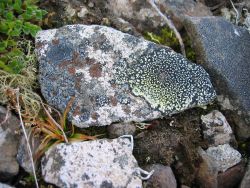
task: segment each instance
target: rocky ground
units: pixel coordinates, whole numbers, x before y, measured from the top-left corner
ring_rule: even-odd
[[[136,0],[132,1],[122,0],[109,0],[105,1],[93,0],[45,0],[40,2],[40,6],[49,12],[44,21],[44,30],[39,32],[36,38],[36,52],[39,63],[39,82],[42,95],[47,103],[62,112],[71,104],[68,114],[68,121],[74,123],[76,132],[97,136],[92,141],[61,143],[49,148],[36,165],[40,187],[142,187],[147,188],[162,187],[206,187],[210,188],[231,187],[247,188],[250,182],[249,156],[250,152],[250,84],[250,4],[248,0],[231,1],[227,0],[202,0],[198,1],[188,0],[173,1],[169,0],[156,0],[153,7],[153,1]],[[5,107],[0,108],[0,187],[36,187],[31,173],[32,169],[27,152],[25,141],[18,127],[19,119]],[[161,32],[167,25],[165,16],[172,22],[183,38],[187,57],[182,54],[176,38],[169,42],[170,46],[165,46],[161,41],[162,37]],[[38,148],[42,138],[35,136],[27,129],[33,153]],[[171,30],[166,30],[165,35],[172,36]]]

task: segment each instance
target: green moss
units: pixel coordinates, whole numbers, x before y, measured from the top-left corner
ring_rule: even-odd
[[[163,27],[158,33],[147,32],[144,34],[144,38],[148,40],[156,43],[159,44],[170,47],[171,48],[175,51],[179,53],[181,53],[181,52],[178,39],[176,37],[173,31],[167,27]],[[196,56],[194,51],[192,47],[191,41],[185,32],[182,37],[184,45],[185,45],[186,56],[187,58],[188,59],[194,62],[196,61]]]

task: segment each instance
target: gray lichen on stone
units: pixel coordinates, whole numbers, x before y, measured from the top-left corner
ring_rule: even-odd
[[[42,174],[46,182],[52,183],[60,187],[80,187],[78,188],[86,187],[91,188],[111,186],[115,188],[126,187],[133,187],[142,188],[142,180],[141,180],[137,170],[139,168],[136,160],[132,154],[132,140],[125,138],[120,138],[111,140],[102,139],[84,142],[76,142],[68,144],[62,143],[51,148],[45,153],[42,162]]]
[[[71,97],[75,95],[75,100],[68,117],[79,127],[86,127],[95,125],[107,125],[113,122],[127,121],[145,121],[180,112],[191,107],[205,105],[213,100],[216,95],[208,75],[203,68],[190,62],[183,57],[167,47],[160,46],[151,42],[121,32],[108,27],[101,26],[71,25],[54,30],[40,31],[36,38],[36,49],[40,64],[40,75],[41,91],[45,98],[50,104],[63,111]]]
[[[167,48],[162,48],[152,45],[152,47],[145,51],[139,58],[135,56],[135,60],[131,65],[127,65],[123,62],[124,65],[119,65],[114,75],[117,84],[126,84],[128,83],[134,95],[144,97],[150,104],[152,108],[157,109],[166,114],[170,115],[191,107],[205,104],[216,95],[212,87],[207,73],[203,69],[203,68],[189,62],[180,55]]]

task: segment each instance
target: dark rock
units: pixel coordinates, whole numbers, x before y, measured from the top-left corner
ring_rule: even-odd
[[[248,165],[244,176],[241,182],[240,187],[241,188],[248,188],[250,184],[250,164],[248,161]]]
[[[110,138],[116,138],[123,135],[134,135],[136,130],[136,126],[132,123],[115,123],[113,124],[112,124],[107,127],[108,133]]]
[[[218,188],[233,188],[238,186],[244,175],[245,168],[243,163],[241,163],[229,169],[223,173],[219,173],[217,178],[218,182]]]
[[[205,188],[217,188],[218,183],[217,180],[218,169],[217,169],[216,165],[211,157],[207,155],[205,151],[200,148],[199,147],[198,152],[199,154],[202,160],[202,161],[199,166],[199,169],[197,175],[197,180],[200,186],[200,187]]]
[[[162,165],[160,164],[155,164],[145,168],[149,171],[155,170],[154,171],[154,172],[150,179],[145,182],[145,187],[148,188],[175,188],[177,187],[177,183],[174,175],[172,171],[171,167]]]
[[[19,166],[16,160],[16,157],[19,140],[18,132],[19,128],[19,120],[9,111],[5,108],[1,106],[0,107],[0,180],[4,181],[9,180],[18,174],[19,168]],[[6,117],[6,113],[8,114]]]
[[[36,38],[36,50],[40,64],[40,81],[42,93],[49,104],[63,111],[72,97],[75,97],[69,116],[75,125],[81,127],[110,125],[113,122],[145,121],[180,112],[193,107],[206,105],[212,101],[216,95],[208,75],[201,66],[192,63],[169,48],[126,34],[108,27],[94,25],[90,26],[82,25],[72,25],[56,29],[39,32]]]
[[[246,115],[249,118],[245,118],[245,123],[238,123],[237,128],[237,133],[240,138],[244,139],[250,136],[250,102],[249,98],[250,94],[250,65],[249,61],[250,57],[250,49],[249,45],[250,41],[250,34],[246,29],[234,25],[218,17],[204,17],[200,18],[196,17],[189,17],[185,22],[186,29],[192,40],[197,56],[198,63],[201,63],[210,74],[212,81],[216,88],[217,94],[231,97],[230,98],[230,102],[239,109],[239,115],[241,112],[243,119]]]
[[[224,6],[229,3],[230,3],[230,0],[201,0],[201,2],[202,2],[208,6],[210,7],[223,6],[224,4]]]
[[[20,142],[18,149],[17,157],[16,157],[19,164],[25,171],[31,174],[33,173],[32,168],[30,157],[27,148],[27,143],[25,139],[24,135],[23,135]],[[41,137],[40,139],[39,135],[34,135],[27,129],[26,128],[26,132],[28,136],[29,140],[29,142],[33,156],[35,156],[37,149],[39,146],[41,142]],[[35,161],[35,167],[36,169],[38,165],[38,161]]]

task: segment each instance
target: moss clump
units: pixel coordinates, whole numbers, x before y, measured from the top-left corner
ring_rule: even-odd
[[[40,9],[37,5],[37,0],[6,0],[0,2],[0,78],[0,103],[5,105],[10,104],[15,108],[16,94],[20,95],[20,102],[22,114],[25,117],[28,113],[30,117],[37,115],[40,110],[41,97],[33,91],[37,88],[36,70],[37,72],[36,60],[34,52],[34,44],[32,39],[41,28],[42,20],[43,16],[48,12]]]
[[[18,43],[20,43],[20,45],[25,46],[26,55],[25,56],[25,62],[26,62],[20,74],[14,74],[7,72],[3,70],[0,70],[0,103],[3,104],[8,104],[8,102],[12,103],[13,107],[14,105],[15,98],[14,90],[18,88],[19,90],[20,95],[21,99],[20,101],[22,108],[22,113],[24,116],[28,113],[30,117],[35,117],[38,113],[40,110],[40,104],[41,100],[40,96],[36,93],[33,91],[38,87],[37,80],[37,65],[32,42],[27,40],[22,40],[24,41]]]
[[[175,51],[179,53],[181,53],[181,52],[178,39],[176,37],[173,31],[167,27],[165,27],[161,29],[160,30],[158,33],[146,32],[144,35],[145,39],[156,43],[159,44],[170,47],[171,48]],[[184,31],[183,36],[183,43],[185,44],[186,58],[194,62],[196,61],[196,56],[194,51],[190,40],[186,33]]]

